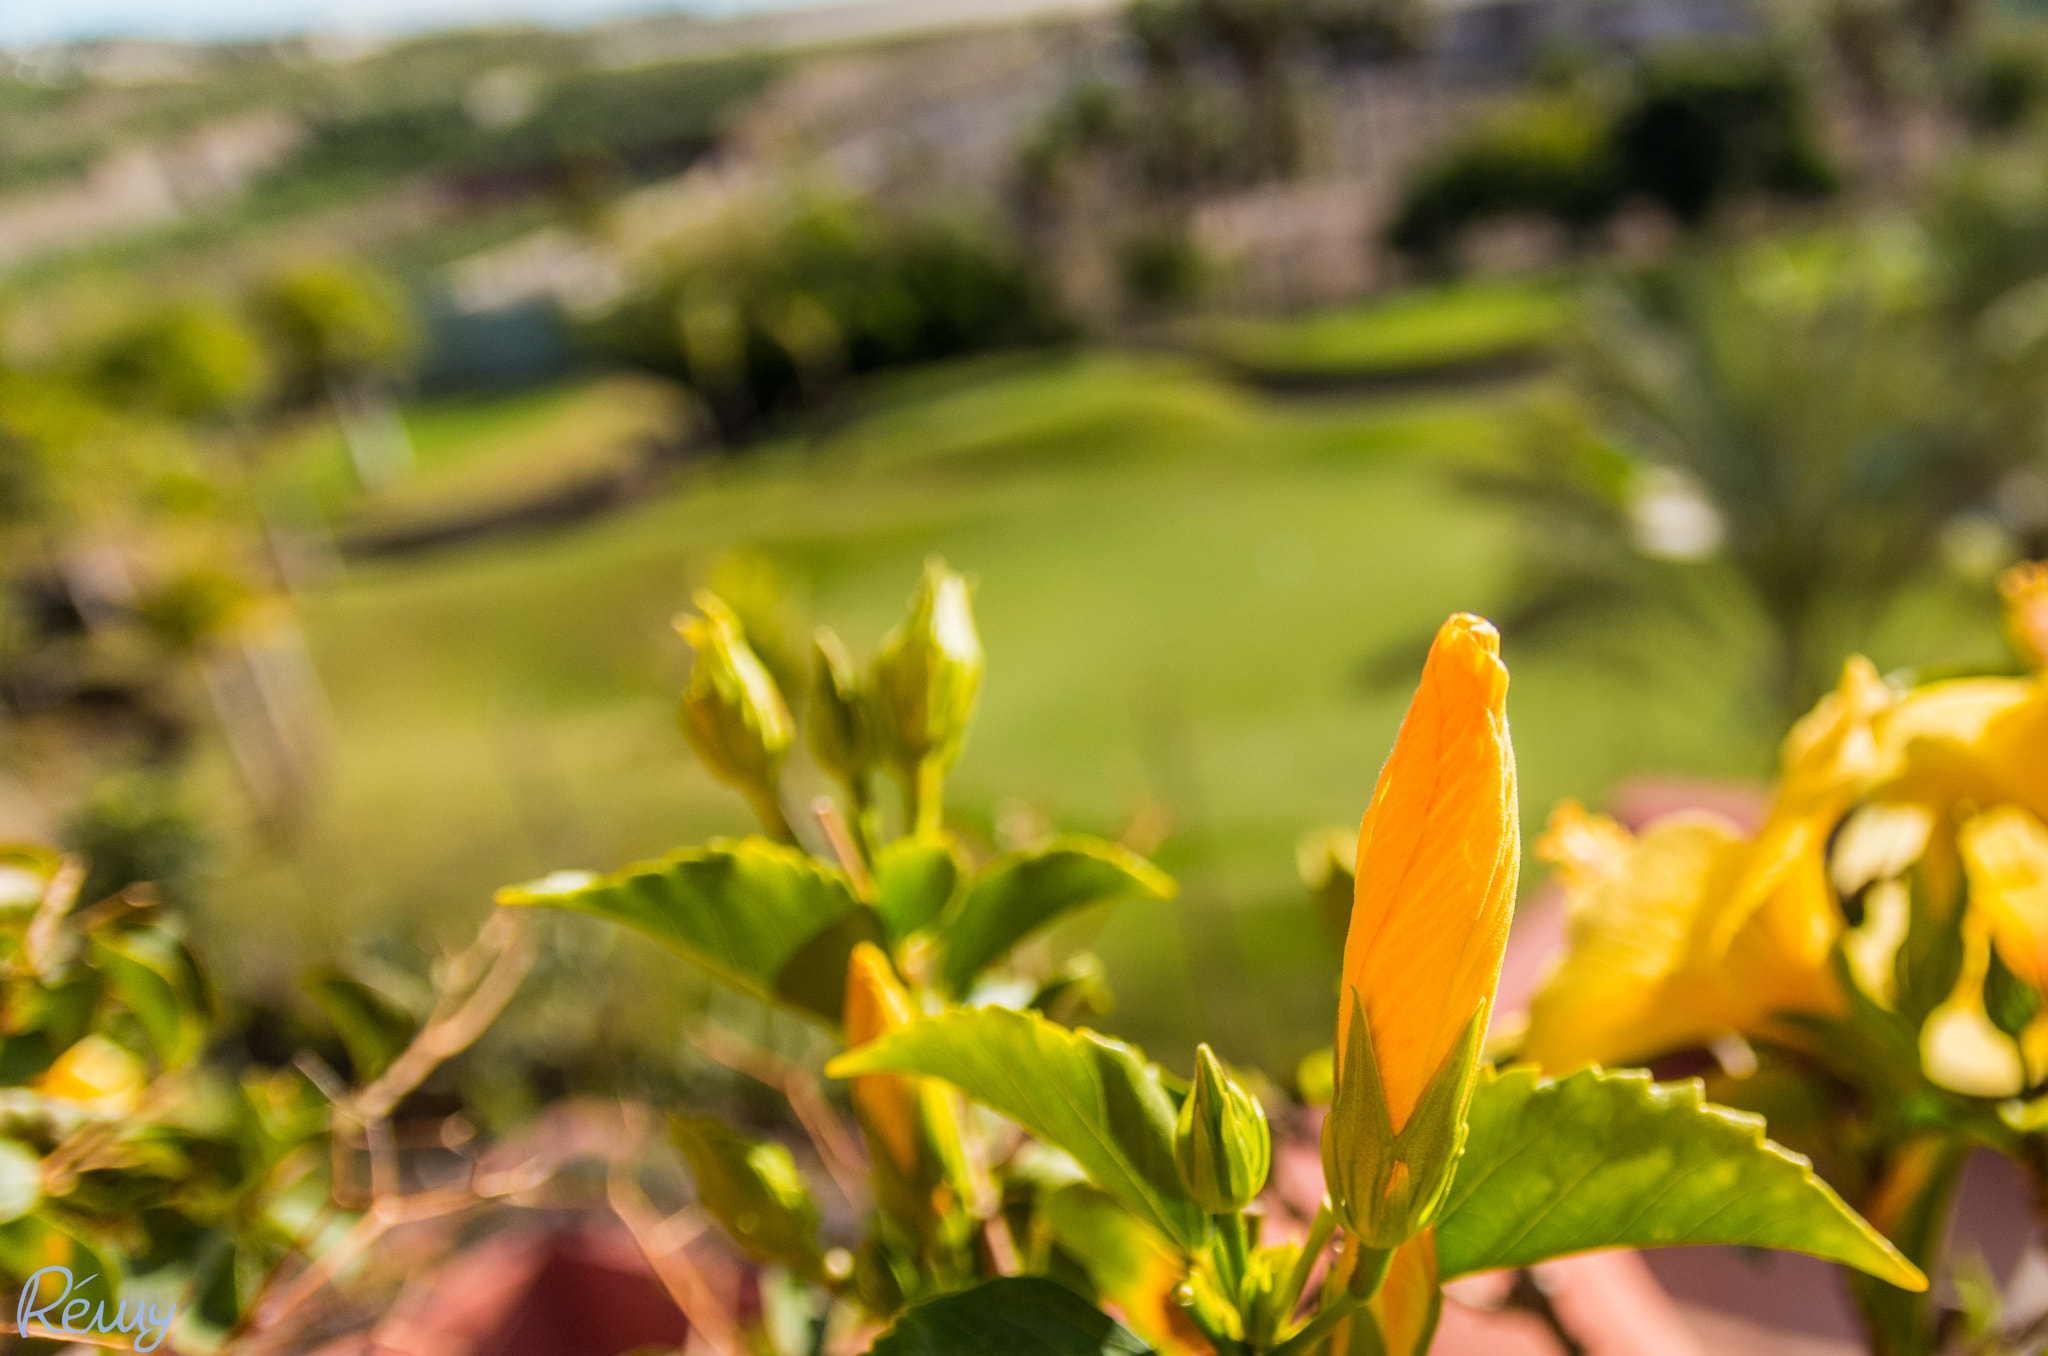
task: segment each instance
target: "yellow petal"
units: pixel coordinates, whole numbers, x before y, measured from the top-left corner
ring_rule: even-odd
[[[1690,812],[1661,820],[1643,833],[1619,868],[1585,881],[1568,895],[1570,947],[1530,1006],[1530,1024],[1521,1054],[1555,1073],[1586,1063],[1624,1064],[1713,1037],[1733,1025],[1718,988],[1694,978],[1684,981],[1695,937],[1714,904],[1718,882],[1726,876],[1730,860],[1745,847],[1735,826],[1716,816]]]
[[[88,1035],[67,1048],[35,1082],[35,1090],[43,1095],[76,1103],[97,1116],[120,1116],[135,1108],[147,1083],[147,1069],[138,1057],[100,1035]]]
[[[1460,613],[1440,628],[1418,688],[1360,827],[1354,906],[1346,941],[1337,1043],[1339,1081],[1354,994],[1365,1007],[1392,1126],[1398,1133],[1472,1018],[1489,1011],[1511,920],[1519,851],[1514,762],[1504,705],[1509,675],[1498,659],[1499,634],[1483,619]]]
[[[1973,907],[1981,911],[2000,956],[2016,976],[2039,987],[2048,981],[2048,827],[2019,806],[2006,805],[1976,816],[1963,825],[1959,838]]]

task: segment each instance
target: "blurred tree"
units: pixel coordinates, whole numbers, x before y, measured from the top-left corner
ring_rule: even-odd
[[[213,303],[195,300],[175,303],[147,315],[116,333],[89,361],[90,381],[113,404],[178,421],[213,423],[248,407],[260,396],[267,379],[266,360],[256,337],[234,312]]]
[[[404,374],[416,353],[417,339],[411,314],[399,289],[376,272],[357,264],[334,262],[288,268],[260,285],[255,301],[278,355],[283,394],[288,401],[327,400],[341,423],[359,479],[373,489],[408,474],[414,461],[410,442],[389,398],[388,383]]]
[[[1631,295],[1608,296],[1591,308],[1579,353],[1580,385],[1603,433],[1557,419],[1534,430],[1516,468],[1480,481],[1522,507],[1532,555],[1504,627],[1529,634],[1625,609],[1677,609],[1698,622],[1716,615],[1711,598],[1732,594],[1767,639],[1766,694],[1782,716],[1805,709],[1905,587],[1928,579],[1956,522],[1983,507],[2012,475],[2040,463],[2043,401],[2048,394],[2048,326],[2017,334],[1948,325],[1923,254],[1875,236],[1802,245],[1766,244],[1682,267]]]

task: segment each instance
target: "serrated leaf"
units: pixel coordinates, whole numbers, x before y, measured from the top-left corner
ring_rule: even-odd
[[[1173,1152],[1177,1105],[1159,1070],[1128,1045],[1085,1030],[1068,1030],[1031,1013],[995,1008],[953,1009],[922,1019],[835,1059],[826,1071],[838,1079],[864,1073],[900,1073],[942,1079],[1071,1156],[1096,1183],[1188,1252],[1202,1246],[1209,1220],[1181,1183]]]
[[[875,905],[893,943],[925,927],[939,917],[953,896],[967,867],[954,840],[945,835],[910,835],[885,844],[876,854],[874,863]]]
[[[366,1082],[380,1076],[412,1040],[420,1024],[417,1016],[379,990],[339,970],[320,968],[308,972],[301,980],[301,988],[322,1010],[341,1039],[357,1079]]]
[[[870,1356],[1086,1356],[1152,1356],[1152,1349],[1106,1314],[1057,1283],[1040,1277],[1019,1276],[993,1279],[975,1287],[913,1305],[870,1349]]]
[[[1081,836],[1064,836],[1041,848],[1002,854],[976,872],[935,929],[942,946],[939,982],[952,995],[966,994],[982,971],[996,962],[1027,936],[1065,915],[1093,905],[1137,897],[1169,899],[1177,892],[1173,881],[1141,857],[1113,843]]]
[[[190,952],[176,937],[161,928],[149,927],[93,936],[91,943],[91,964],[105,975],[112,993],[137,1017],[164,1067],[175,1069],[201,1054],[209,1032],[210,1007],[204,979]]]
[[[777,1143],[743,1139],[712,1117],[676,1116],[671,1123],[671,1138],[690,1165],[700,1203],[723,1225],[732,1239],[758,1261],[786,1266],[805,1279],[818,1280],[823,1276],[817,1209],[789,1151]]]
[[[702,848],[686,848],[604,877],[567,872],[497,892],[499,904],[553,907],[594,915],[630,926],[663,943],[715,975],[758,996],[803,1010],[836,1027],[841,1017],[847,956],[859,940],[882,940],[881,920],[856,898],[846,876],[795,848],[758,838],[715,840]]]
[[[1553,1257],[1602,1248],[1724,1244],[1798,1251],[1845,1264],[1909,1289],[1924,1289],[1926,1277],[1812,1173],[1809,1161],[1766,1140],[1761,1118],[1707,1104],[1697,1080],[1658,1085],[1646,1072],[1587,1069],[1553,1081],[1526,1067],[1483,1073],[1471,1104],[1469,1137],[1436,1231],[1442,1276],[1529,1265]]]

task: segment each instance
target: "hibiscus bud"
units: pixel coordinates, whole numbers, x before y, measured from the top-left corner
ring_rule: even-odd
[[[939,828],[939,784],[959,751],[973,712],[984,669],[984,656],[972,616],[967,582],[935,557],[928,561],[904,622],[887,636],[874,662],[871,686],[879,747],[910,789],[918,831]]]
[[[873,759],[873,733],[866,701],[854,663],[838,636],[827,627],[815,632],[812,656],[812,704],[808,719],[809,744],[821,768],[845,784],[864,777]]]
[[[714,775],[748,795],[776,833],[786,832],[776,794],[780,771],[794,738],[794,723],[781,692],[746,640],[737,618],[716,595],[700,590],[694,601],[702,615],[684,620],[677,627],[697,652],[681,702],[680,722],[687,739]]]
[[[1176,1130],[1175,1157],[1182,1181],[1205,1210],[1216,1215],[1234,1214],[1244,1208],[1266,1183],[1271,1161],[1270,1131],[1260,1102],[1227,1074],[1207,1044],[1198,1045],[1194,1085],[1181,1107]]]

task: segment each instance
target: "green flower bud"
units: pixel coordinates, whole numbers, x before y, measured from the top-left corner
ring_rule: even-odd
[[[778,775],[794,739],[794,723],[782,694],[746,640],[734,613],[715,595],[702,590],[693,599],[702,616],[685,619],[677,627],[697,652],[681,702],[680,723],[689,742],[715,776],[742,791],[762,809],[774,805]]]
[[[1180,1111],[1175,1138],[1175,1158],[1182,1180],[1198,1203],[1213,1215],[1235,1214],[1246,1206],[1265,1184],[1271,1166],[1270,1130],[1260,1103],[1226,1073],[1208,1045],[1198,1045],[1194,1084]]]
[[[977,699],[985,662],[971,612],[967,582],[935,557],[928,561],[904,622],[886,637],[874,662],[871,687],[879,749],[902,777],[911,795],[916,830],[939,828],[938,790],[945,771],[958,755]]]
[[[812,705],[807,723],[810,746],[821,768],[840,781],[850,783],[865,775],[874,758],[872,722],[854,663],[838,636],[827,627],[815,632],[812,656]]]

